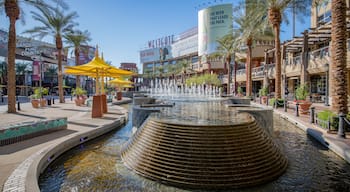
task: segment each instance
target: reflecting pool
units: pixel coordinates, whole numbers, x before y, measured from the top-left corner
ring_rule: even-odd
[[[132,128],[130,121],[125,126],[118,130],[76,147],[65,153],[50,165],[39,178],[39,184],[41,191],[148,191],[152,192],[157,191],[192,191],[187,189],[181,189],[155,182],[144,178],[127,169],[124,165],[121,159],[120,148],[131,136]],[[272,136],[274,140],[279,146],[288,159],[289,165],[285,173],[276,180],[269,183],[252,188],[248,188],[236,190],[228,189],[225,191],[350,191],[350,166],[342,159],[305,134],[306,133],[287,121],[277,116],[274,116],[274,131]],[[203,115],[203,119],[208,117],[205,110],[201,110]],[[195,109],[193,103],[187,103],[193,111]],[[225,108],[228,114],[235,112],[229,108]],[[194,120],[199,121],[195,117],[187,117]],[[184,105],[175,104],[179,106],[186,107]],[[188,110],[181,113],[188,113]]]

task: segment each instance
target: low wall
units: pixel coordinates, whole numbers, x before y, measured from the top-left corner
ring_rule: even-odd
[[[45,134],[55,131],[61,130],[67,128],[67,118],[65,117],[61,117],[63,118],[60,118],[45,120],[29,122],[11,126],[0,130],[0,146],[6,145],[14,143],[28,139]]]
[[[250,105],[251,99],[249,98],[244,98],[234,97],[232,98],[228,98],[227,103],[230,104],[239,104]]]
[[[255,119],[260,127],[265,129],[268,134],[269,132],[270,136],[273,132],[273,111],[272,109],[254,108],[252,109],[240,109],[237,111],[242,112],[246,112],[252,115]]]

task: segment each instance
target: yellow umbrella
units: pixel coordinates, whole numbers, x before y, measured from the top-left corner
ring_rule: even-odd
[[[133,82],[126,80],[124,80],[117,78],[114,79],[109,81],[108,83],[112,84],[123,85],[128,85],[133,84]]]
[[[66,66],[65,69],[66,67],[65,73],[67,74],[84,75],[94,77],[96,78],[96,91],[98,95],[99,93],[99,87],[100,77],[108,77],[106,76],[113,77],[118,77],[121,75],[133,75],[134,73],[130,71],[119,69],[113,66],[109,65],[102,59],[98,56],[98,49],[96,49],[95,56],[91,61],[85,64],[77,66]],[[104,81],[102,81],[101,92],[102,93],[104,93],[104,84],[103,86]]]

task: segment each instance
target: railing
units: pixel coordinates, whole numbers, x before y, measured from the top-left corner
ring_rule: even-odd
[[[263,77],[264,75],[264,66],[258,66],[260,67],[256,67],[252,69],[252,77]]]
[[[313,51],[309,53],[310,55],[310,59],[318,59],[316,58],[322,59],[326,56],[329,57],[330,55],[329,46],[328,46],[321,48],[317,50]]]
[[[236,74],[238,75],[236,76],[241,75],[245,75],[246,73],[246,69],[239,69],[241,70],[237,70]]]
[[[297,65],[301,64],[301,56],[295,56],[297,57],[293,57],[292,62],[292,64]]]

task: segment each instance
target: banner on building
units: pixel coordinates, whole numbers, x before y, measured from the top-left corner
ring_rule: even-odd
[[[198,12],[198,55],[200,56],[210,54],[216,51],[218,45],[217,40],[232,32],[232,21],[233,23],[232,15],[233,11],[232,8],[232,4],[221,4],[223,5],[218,5],[210,7],[203,9]]]

